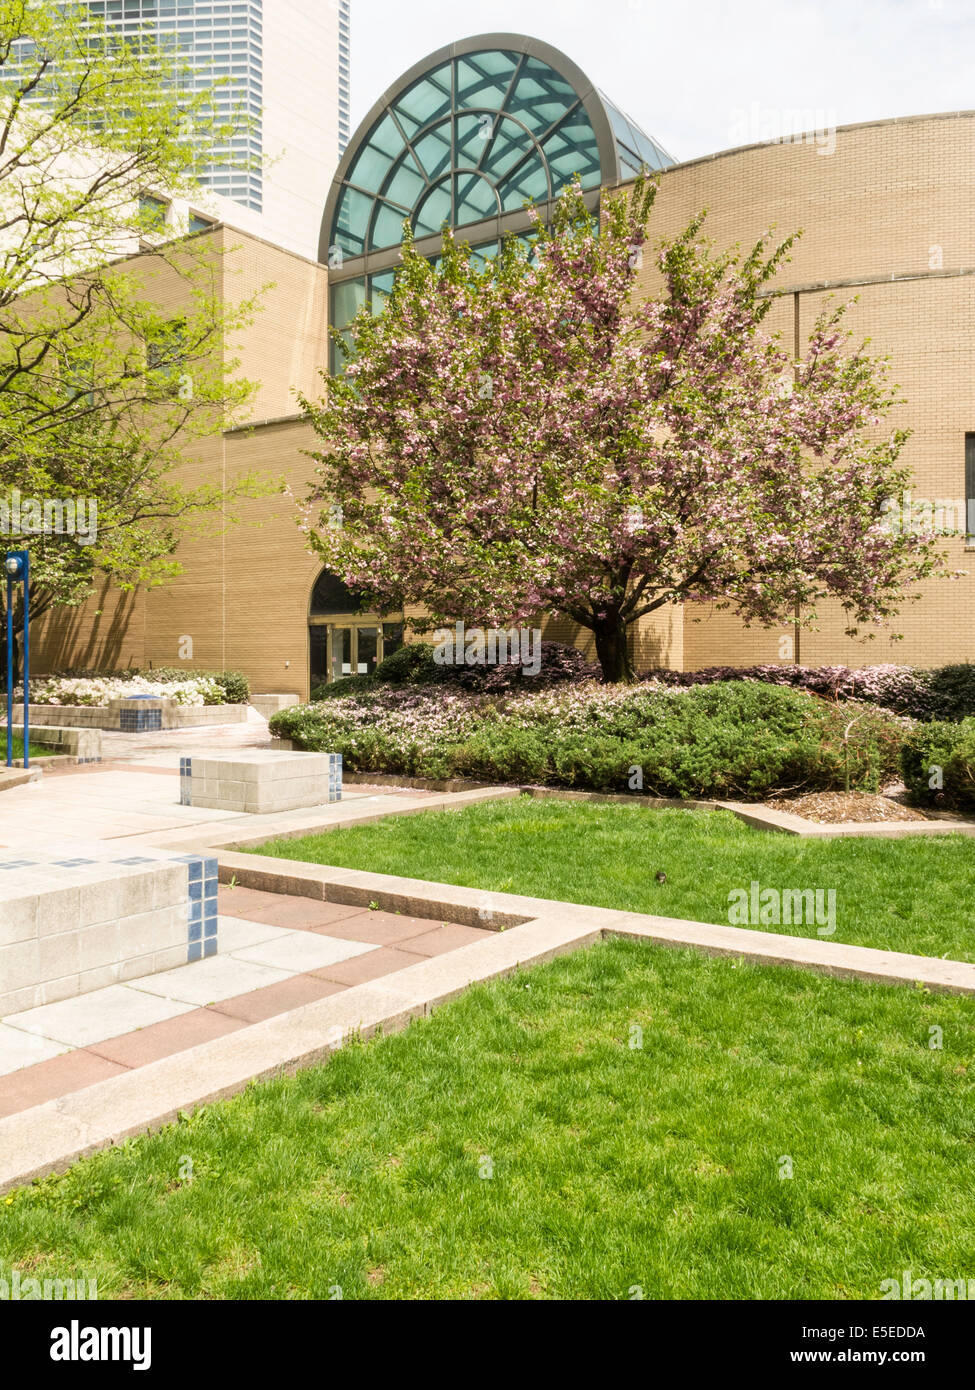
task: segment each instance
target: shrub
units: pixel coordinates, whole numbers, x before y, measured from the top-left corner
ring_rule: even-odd
[[[903,727],[895,718],[869,706],[836,707],[802,692],[742,681],[677,691],[653,685],[605,686],[591,682],[578,686],[557,686],[547,691],[497,695],[404,685],[281,711],[271,719],[272,731],[309,750],[342,752],[349,771],[376,771],[441,778],[450,776],[624,791],[631,787],[631,768],[639,768],[643,791],[665,796],[756,800],[775,790],[875,787],[896,775]]]
[[[246,704],[250,697],[250,685],[247,677],[240,671],[212,671],[162,667],[143,671],[137,668],[104,672],[73,668],[31,681],[32,701],[35,697],[35,688],[43,696],[36,701],[40,703],[79,704],[108,703],[108,699],[132,692],[137,686],[139,693],[155,693],[170,695],[181,703],[189,703],[178,698],[178,693],[185,687],[198,686],[204,696],[204,700],[190,702],[208,705],[227,704]],[[55,682],[78,682],[88,686],[98,686],[108,682],[121,687],[105,700],[60,698],[53,700],[47,697]]]
[[[965,663],[931,670],[884,664],[855,669],[842,666],[812,668],[790,665],[762,665],[743,668],[713,667],[690,672],[664,670],[646,673],[642,679],[682,688],[737,680],[794,687],[836,702],[857,701],[869,703],[906,717],[919,720],[955,720],[975,714],[975,664]]]
[[[406,643],[377,665],[374,674],[375,680],[381,683],[398,684],[413,681],[428,681],[436,679],[441,669],[436,664],[433,657],[434,649],[431,644],[420,642]]]
[[[975,715],[975,663],[959,663],[945,666],[931,672],[931,692],[936,708],[936,717],[940,720],[956,721]]]
[[[219,689],[218,697],[206,703],[247,704],[250,698],[250,684],[248,679],[241,671],[190,671],[184,668],[158,668],[142,673],[147,678],[158,682],[181,681],[190,678],[200,678],[214,682]]]
[[[138,694],[169,697],[178,705],[201,706],[220,702],[221,690],[213,681],[203,676],[166,682],[146,679],[138,675],[126,678],[104,677],[55,677],[30,680],[30,703],[54,706],[78,706],[107,708],[112,700]]]
[[[919,805],[953,810],[975,810],[975,718],[967,718],[959,722],[933,722],[919,727],[908,735],[903,746],[901,758],[902,775],[911,800]]]

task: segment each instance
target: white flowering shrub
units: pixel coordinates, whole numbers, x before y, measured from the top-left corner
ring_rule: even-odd
[[[143,695],[169,698],[179,705],[196,707],[221,703],[223,696],[222,688],[216,681],[203,677],[167,682],[151,681],[141,677],[126,679],[112,677],[68,678],[63,676],[31,681],[30,700],[32,704],[59,706],[79,706],[107,708],[114,699]]]

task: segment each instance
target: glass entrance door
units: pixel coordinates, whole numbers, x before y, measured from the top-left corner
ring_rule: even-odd
[[[336,621],[313,620],[310,624],[310,666],[311,688],[355,674],[371,675],[380,661],[401,647],[403,639],[403,624],[380,624],[377,620],[362,622],[340,618]]]

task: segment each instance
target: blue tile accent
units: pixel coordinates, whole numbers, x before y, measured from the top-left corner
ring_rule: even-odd
[[[26,867],[38,867],[36,861],[30,861],[22,860],[20,861],[12,861],[0,863],[0,869],[16,869]]]
[[[54,866],[70,868],[96,863],[96,861],[86,858],[77,858],[61,861],[54,861]]]
[[[150,864],[156,862],[151,858],[134,856],[127,858],[110,861],[119,864],[129,866],[136,866],[146,864]]]
[[[217,954],[218,920],[218,862],[216,858],[190,854],[175,857],[180,861],[187,864],[188,874],[187,893],[188,961],[201,959],[200,948],[204,946],[204,955],[211,956]]]
[[[158,709],[123,709],[119,710],[119,725],[120,731],[137,733],[158,731],[162,730],[162,711]]]
[[[188,757],[180,757],[180,805],[192,806],[192,759]]]

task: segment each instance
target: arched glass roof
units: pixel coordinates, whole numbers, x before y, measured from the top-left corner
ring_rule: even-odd
[[[410,222],[417,240],[440,235],[444,222],[458,228],[489,224],[495,236],[523,221],[525,201],[546,205],[577,175],[587,191],[634,176],[643,164],[657,170],[675,162],[664,150],[601,94],[565,56],[539,42],[514,35],[491,35],[453,45],[414,67],[378,101],[352,140],[336,175],[322,227],[321,258],[334,267],[400,245],[404,220]]]

